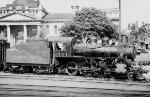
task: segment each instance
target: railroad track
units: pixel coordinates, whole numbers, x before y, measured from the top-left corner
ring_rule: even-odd
[[[19,80],[28,81],[30,80],[38,83],[38,81],[44,81],[49,83],[51,82],[56,83],[54,82],[58,82],[60,83],[55,86],[63,86],[67,85],[67,83],[72,83],[73,84],[67,87],[75,87],[96,88],[113,89],[127,90],[146,91],[150,92],[150,82],[141,82],[125,81],[117,81],[113,79],[108,80],[99,78],[87,77],[76,76],[60,75],[35,75],[29,74],[31,75],[23,74],[18,74],[4,73],[0,72],[0,79],[5,79],[5,82],[7,79],[9,83],[10,78],[12,80]],[[41,82],[41,85],[48,85],[46,84],[42,84]],[[64,82],[68,82],[66,83],[62,83]],[[52,85],[53,87],[53,84],[49,84]],[[104,86],[106,87],[103,87]],[[110,87],[111,86],[113,87]],[[123,87],[125,88],[122,88]]]
[[[111,90],[105,89],[94,89],[82,88],[68,87],[70,88],[66,87],[61,87],[55,86],[51,87],[47,86],[29,85],[10,85],[10,86],[2,84],[3,88],[0,87],[1,91],[0,92],[0,97],[21,97],[23,96],[28,97],[26,96],[31,97],[29,96],[34,97],[34,96],[39,97],[53,97],[57,96],[62,97],[67,97],[65,96],[69,95],[69,97],[73,96],[74,97],[78,96],[81,97],[149,97],[150,95],[148,92],[143,92],[129,91],[117,90],[109,89]]]
[[[84,82],[99,83],[104,83],[117,84],[121,84],[134,85],[149,86],[150,86],[150,82],[145,82],[147,81],[142,82],[138,82],[129,80],[123,80],[125,79],[121,80],[110,79],[98,78],[91,77],[75,76],[63,75],[55,74],[47,75],[39,74],[41,75],[30,73],[20,74],[6,73],[0,72],[0,78],[6,78],[21,79],[26,79],[41,80],[48,80],[63,81],[67,81],[80,82]]]
[[[45,97],[62,96],[60,97],[69,96],[75,96],[77,95],[81,97],[85,96],[86,97],[90,97],[94,95],[94,97],[141,97],[150,97],[150,83],[143,82],[143,83],[138,82],[126,81],[116,81],[112,79],[108,81],[108,80],[103,79],[99,78],[87,77],[78,76],[58,75],[42,75],[24,74],[20,74],[6,73],[0,72],[0,97],[18,97],[23,96],[34,97],[32,96],[41,97]]]

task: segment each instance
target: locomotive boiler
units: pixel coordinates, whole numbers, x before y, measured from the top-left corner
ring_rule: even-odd
[[[134,48],[131,46],[109,46],[111,45],[104,46],[100,46],[100,44],[80,44],[76,46],[77,47],[73,49],[74,51],[74,55],[79,56],[91,57],[95,57],[110,58],[118,58],[120,57],[129,59],[134,60],[135,56],[134,52]]]
[[[7,70],[11,72],[15,71],[26,72],[31,71],[29,72],[33,72],[40,73],[38,72],[53,73],[66,73],[70,75],[78,75],[76,74],[87,76],[109,77],[116,76],[116,74],[122,74],[122,73],[128,76],[130,73],[130,66],[129,61],[133,61],[135,57],[134,48],[133,46],[121,45],[110,45],[105,42],[101,43],[97,43],[97,41],[96,40],[91,38],[89,41],[85,42],[80,38],[76,37],[50,37],[47,39],[28,39],[25,44],[20,44],[18,47],[14,48],[7,49],[6,53],[6,57],[5,70]],[[118,68],[122,68],[119,71]]]

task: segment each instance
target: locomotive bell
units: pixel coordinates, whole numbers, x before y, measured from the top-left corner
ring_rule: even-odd
[[[102,44],[105,45],[109,45],[109,38],[108,37],[104,37],[103,39],[102,37]]]

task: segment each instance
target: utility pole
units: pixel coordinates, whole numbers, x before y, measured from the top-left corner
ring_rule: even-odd
[[[117,0],[119,1],[119,42],[121,45],[121,0]]]

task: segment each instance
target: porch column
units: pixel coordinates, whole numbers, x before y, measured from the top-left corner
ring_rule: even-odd
[[[12,42],[9,40],[11,40],[10,33],[10,25],[7,25],[7,38],[8,42]]]
[[[40,25],[37,25],[37,37],[39,37],[40,33]]]
[[[24,25],[24,42],[26,42],[27,36],[27,27],[28,26]]]

